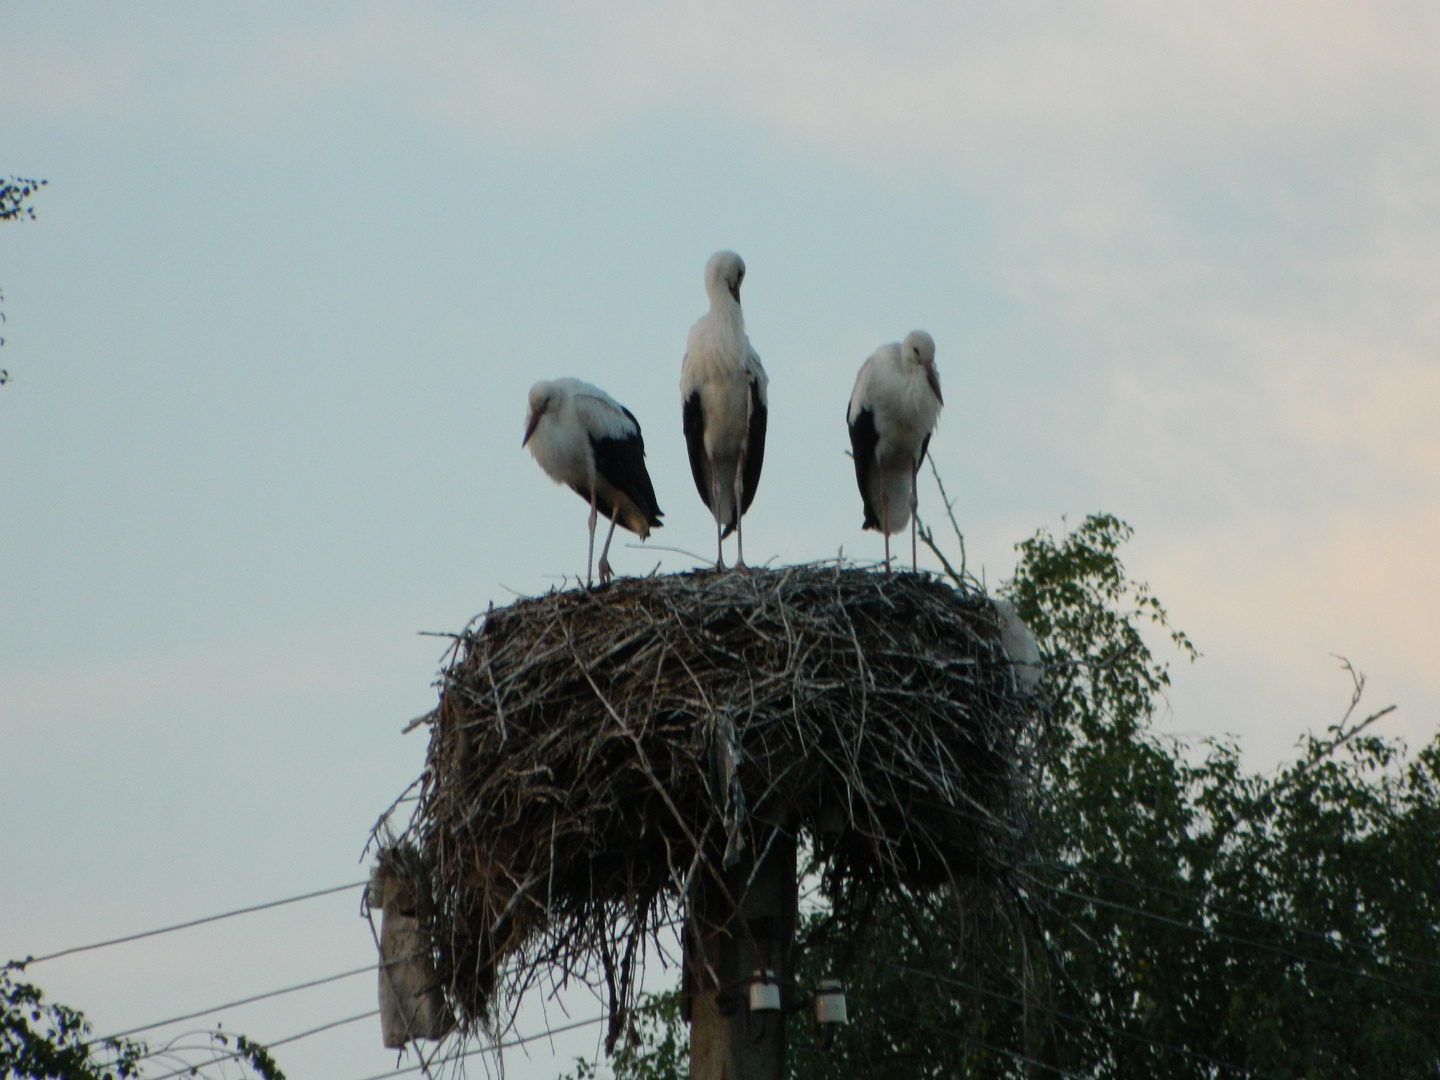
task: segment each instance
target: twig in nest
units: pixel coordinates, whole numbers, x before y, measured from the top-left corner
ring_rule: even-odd
[[[526,986],[575,980],[610,998],[611,1014],[624,1017],[636,981],[630,975],[660,927],[682,920],[697,889],[727,891],[726,843],[761,851],[776,820],[807,834],[824,875],[864,880],[869,891],[934,889],[961,874],[1001,875],[1023,841],[1026,762],[1042,728],[1031,700],[1017,698],[991,602],[958,571],[956,589],[928,576],[875,574],[831,562],[737,575],[710,571],[617,580],[603,590],[556,591],[489,611],[480,625],[457,638],[444,670],[419,801],[402,837],[420,852],[430,878],[436,968],[460,1020],[472,1028],[506,1010],[511,1021]],[[715,771],[721,758],[734,759],[724,783]],[[863,929],[831,924],[832,937]]]

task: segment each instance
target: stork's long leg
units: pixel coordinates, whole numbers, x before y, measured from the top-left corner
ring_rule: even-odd
[[[587,553],[587,589],[592,586],[591,570],[593,562],[593,550],[596,524],[597,520],[597,507],[595,490],[592,485],[592,492],[590,501],[591,507],[588,521],[589,541]]]
[[[603,585],[613,578],[614,574],[608,560],[608,552],[618,519],[618,509],[613,517],[600,558],[598,568],[601,584]]]
[[[720,518],[720,509],[718,475],[713,457],[709,457],[707,452],[710,467],[712,499],[711,506],[716,525],[717,535],[717,570],[725,570],[723,559],[723,530]]]
[[[884,537],[885,563],[886,574],[890,573],[891,567],[891,561],[889,541],[888,488],[882,484],[881,492],[882,498],[882,533]]]
[[[737,554],[735,569],[743,571],[747,569],[743,556],[743,486],[745,451],[742,445],[737,460],[734,483],[734,507],[736,518]]]
[[[912,479],[910,506],[911,511],[912,553],[912,572],[918,572],[917,522],[918,504],[918,489],[917,482],[919,466],[918,460],[912,469],[911,481]]]

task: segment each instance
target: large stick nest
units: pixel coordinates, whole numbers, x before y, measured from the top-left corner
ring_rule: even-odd
[[[918,574],[883,575],[831,564],[744,573],[703,572],[618,581],[596,591],[559,591],[492,610],[457,639],[446,662],[417,809],[399,843],[419,850],[438,974],[463,1023],[489,1020],[498,997],[514,1003],[536,977],[606,985],[615,1016],[631,994],[634,960],[656,929],[683,915],[686,898],[781,827],[804,835],[825,871],[877,888],[933,888],[964,874],[998,875],[1022,839],[1022,759],[1035,734],[1036,702],[1022,694],[1000,642],[997,612],[989,598]]]

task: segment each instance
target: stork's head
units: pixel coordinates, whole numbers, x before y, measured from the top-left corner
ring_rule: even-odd
[[[705,286],[712,305],[721,304],[726,293],[738,304],[740,286],[745,274],[745,265],[740,256],[732,251],[724,250],[716,252],[708,261],[705,270]]]
[[[935,366],[935,343],[930,334],[921,330],[916,330],[909,333],[903,341],[901,351],[902,364],[918,366],[924,372],[926,379],[938,402],[943,406],[943,400],[937,370]]]
[[[552,382],[542,380],[534,384],[529,391],[528,406],[524,436],[522,440],[522,448],[527,444],[533,435],[543,415],[558,404],[559,390]]]

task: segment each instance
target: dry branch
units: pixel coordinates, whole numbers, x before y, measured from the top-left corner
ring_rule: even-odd
[[[602,589],[555,592],[495,609],[457,638],[442,673],[425,776],[414,816],[398,841],[418,851],[431,887],[430,922],[437,972],[461,1020],[470,1026],[512,1011],[521,990],[545,978],[609,987],[612,1015],[621,1016],[634,986],[633,966],[657,928],[683,917],[688,899],[702,886],[725,888],[725,866],[777,824],[805,835],[829,875],[843,875],[876,890],[937,888],[961,874],[999,875],[1023,838],[1023,764],[1037,731],[1037,701],[1019,693],[989,598],[922,575],[886,575],[823,563],[745,574],[704,572],[618,581]]]

